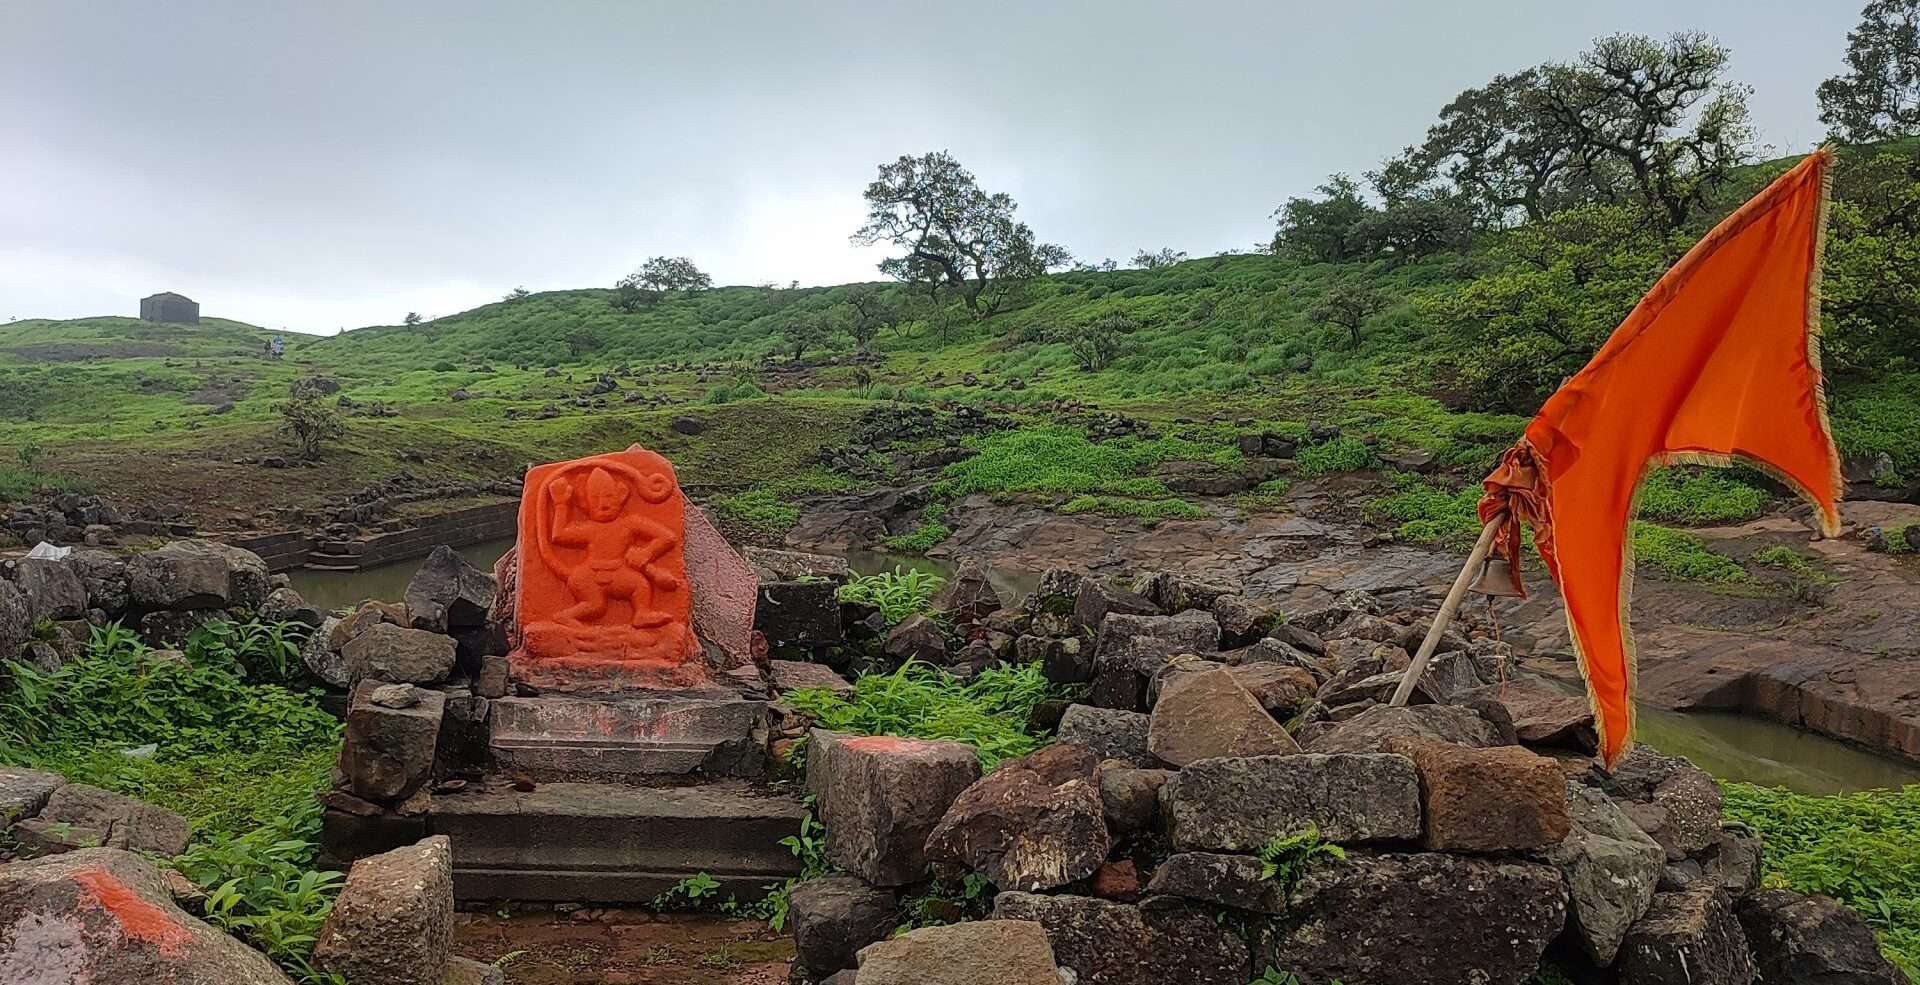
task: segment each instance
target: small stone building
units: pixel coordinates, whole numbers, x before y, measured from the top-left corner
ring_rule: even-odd
[[[188,297],[172,292],[162,292],[142,299],[140,303],[140,318],[145,321],[178,324],[198,324],[200,320],[199,305]]]

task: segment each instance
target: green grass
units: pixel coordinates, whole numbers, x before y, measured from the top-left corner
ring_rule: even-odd
[[[1639,516],[1653,521],[1692,526],[1740,522],[1760,517],[1770,498],[1765,491],[1742,481],[1725,469],[1665,468],[1650,474],[1639,490]]]
[[[911,616],[931,611],[935,595],[946,581],[939,575],[898,566],[893,571],[853,577],[836,591],[839,601],[868,604],[878,608],[889,627],[897,625]]]
[[[1057,511],[1067,514],[1090,514],[1114,517],[1131,517],[1154,521],[1179,518],[1191,519],[1204,518],[1210,515],[1203,508],[1177,498],[1169,497],[1140,499],[1106,495],[1080,495],[1071,498],[1059,506]]]
[[[1296,456],[1296,470],[1300,475],[1309,477],[1358,470],[1378,464],[1374,454],[1360,439],[1349,436],[1342,436],[1329,441],[1300,448]]]
[[[974,747],[984,768],[990,769],[1004,759],[1022,756],[1037,750],[1046,740],[1025,730],[1027,719],[1038,702],[1058,696],[1057,689],[1042,676],[1039,664],[990,668],[963,683],[941,670],[911,661],[892,673],[865,675],[856,680],[850,698],[825,690],[798,690],[787,697],[799,710],[813,717],[822,728],[857,735],[880,735],[958,741]]]
[[[1764,838],[1764,884],[1831,896],[1856,909],[1877,930],[1883,951],[1912,977],[1920,976],[1920,784],[1897,791],[1880,790],[1847,795],[1813,796],[1739,783],[1725,783],[1725,814],[1751,826]]]
[[[1170,492],[1159,479],[1139,474],[1164,461],[1201,460],[1227,465],[1239,462],[1237,449],[1180,438],[1139,439],[1123,438],[1095,443],[1083,433],[1063,427],[1042,426],[999,433],[978,442],[978,455],[948,466],[934,489],[935,494],[952,499],[974,493],[1006,494],[1041,493],[1071,496],[1090,495],[1169,499]]]
[[[947,503],[933,502],[923,508],[921,522],[911,533],[887,537],[884,544],[888,550],[897,553],[922,555],[952,535],[953,531],[945,522]]]
[[[1451,492],[1418,477],[1402,476],[1396,480],[1397,491],[1368,503],[1367,512],[1374,520],[1397,524],[1394,531],[1397,539],[1407,542],[1455,547],[1472,543],[1481,527],[1477,512],[1477,505],[1481,492],[1478,487],[1470,486]]]
[[[1747,580],[1748,574],[1737,561],[1709,549],[1702,538],[1694,534],[1636,520],[1632,526],[1632,543],[1637,566],[1651,569],[1672,580],[1711,583],[1733,583]]]

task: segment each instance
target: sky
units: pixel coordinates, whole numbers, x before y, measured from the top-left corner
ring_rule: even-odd
[[[1576,56],[1595,36],[1706,30],[1733,49],[1731,78],[1754,87],[1751,106],[1762,143],[1777,153],[1805,151],[1822,139],[1813,89],[1838,69],[1860,0],[1470,0],[1182,2],[991,0],[949,5],[817,0],[587,2],[0,0],[0,319],[135,314],[140,296],[171,289],[199,300],[203,314],[312,333],[456,313],[522,286],[535,291],[610,285],[651,255],[688,255],[720,284],[872,281],[882,250],[848,243],[865,214],[860,194],[884,160],[948,149],[990,190],[1010,193],[1038,235],[1092,261],[1165,246],[1202,256],[1271,239],[1273,208],[1339,170],[1359,174],[1419,138],[1444,103],[1499,73]]]

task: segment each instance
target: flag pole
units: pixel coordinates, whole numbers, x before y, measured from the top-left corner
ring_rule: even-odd
[[[1455,616],[1463,598],[1490,551],[1495,537],[1505,520],[1505,514],[1501,512],[1485,523],[1467,560],[1441,605],[1428,631],[1390,701],[1390,706],[1405,706],[1422,677],[1441,638]]]

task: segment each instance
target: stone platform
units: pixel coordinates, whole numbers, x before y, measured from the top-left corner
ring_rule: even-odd
[[[511,697],[492,700],[489,718],[489,747],[495,769],[538,782],[573,780],[625,781],[690,775],[752,777],[765,771],[768,703],[724,691],[648,696],[569,696]]]
[[[542,783],[528,793],[494,781],[434,797],[431,832],[449,836],[453,844],[455,894],[460,901],[503,900],[626,903],[645,902],[684,879],[703,871],[720,882],[723,890],[743,900],[761,897],[769,885],[798,874],[799,863],[779,840],[798,833],[805,808],[795,796],[772,793],[741,780],[715,780],[695,786],[657,787],[571,782]]]

